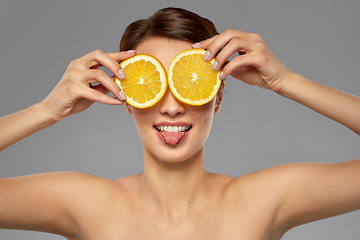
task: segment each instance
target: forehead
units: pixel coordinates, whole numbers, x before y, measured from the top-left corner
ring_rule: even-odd
[[[166,38],[161,38],[157,37],[155,38],[150,38],[145,40],[138,45],[135,50],[137,54],[148,54],[155,57],[162,63],[166,70],[168,67],[172,59],[179,53],[183,51],[191,48],[192,44],[188,42],[179,40],[175,40]]]

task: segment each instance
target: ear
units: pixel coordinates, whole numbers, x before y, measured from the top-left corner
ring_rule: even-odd
[[[127,113],[132,114],[132,109],[131,104],[130,106],[127,102],[123,102],[125,103],[123,104],[127,112]]]
[[[216,100],[215,105],[214,113],[216,113],[220,112],[221,107],[222,103],[223,96],[223,92],[225,88],[225,81],[223,81],[220,87],[219,91],[216,96]]]

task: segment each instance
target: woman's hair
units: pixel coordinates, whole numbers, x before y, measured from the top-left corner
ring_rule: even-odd
[[[126,51],[135,49],[142,41],[152,37],[161,37],[185,41],[191,43],[196,43],[207,39],[219,34],[215,26],[211,21],[185,9],[169,7],[160,10],[154,13],[152,16],[147,19],[140,19],[130,24],[126,29],[121,39],[120,46],[120,51]],[[224,81],[222,81],[218,94],[222,94],[222,92]]]
[[[185,9],[177,8],[165,8],[158,11],[147,19],[141,19],[130,24],[126,29],[122,37],[120,44],[120,51],[125,51],[135,49],[139,43],[150,37],[162,37],[190,42],[190,43],[194,43],[202,41],[212,37],[218,34],[215,26],[211,21]]]

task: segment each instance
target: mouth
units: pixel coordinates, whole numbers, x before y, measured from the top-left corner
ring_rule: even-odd
[[[163,124],[165,125],[153,125],[156,130],[161,141],[162,141],[167,144],[174,145],[175,145],[183,141],[187,136],[192,127],[192,125],[169,125]]]
[[[188,132],[186,131],[190,130],[191,126],[153,126],[158,130],[156,131],[163,132]]]

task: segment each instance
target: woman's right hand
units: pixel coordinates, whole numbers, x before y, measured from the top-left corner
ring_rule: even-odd
[[[58,121],[69,115],[83,111],[95,102],[98,102],[111,105],[121,105],[125,101],[126,97],[114,81],[114,76],[118,78],[125,78],[125,75],[117,61],[121,61],[135,55],[135,51],[109,53],[105,53],[100,50],[96,50],[82,57],[71,62],[62,78],[53,90],[41,103],[45,108],[49,114],[50,119],[54,121]],[[111,77],[102,70],[98,68],[103,66],[107,68],[115,75]],[[111,92],[115,97],[111,97],[105,94]]]

